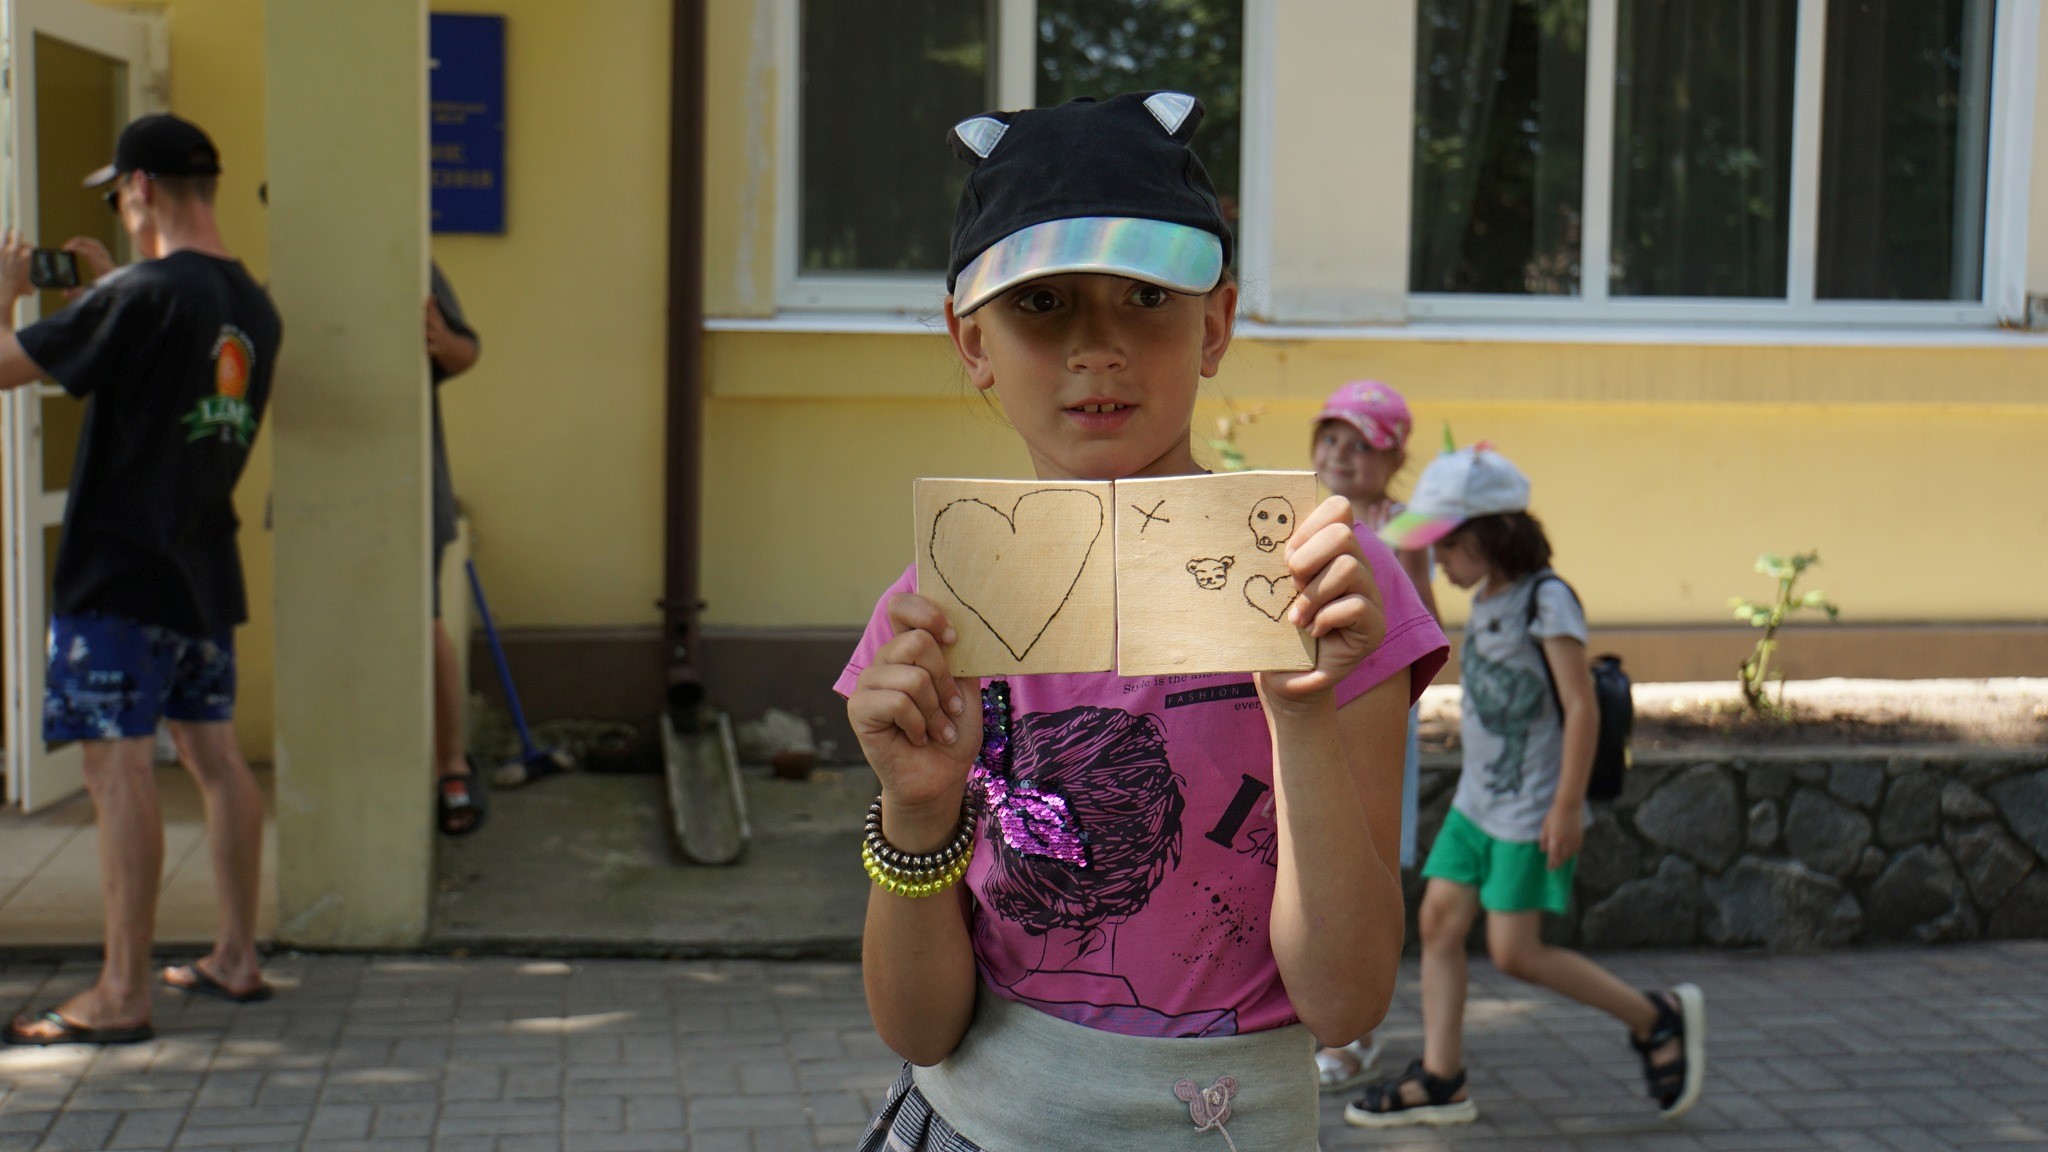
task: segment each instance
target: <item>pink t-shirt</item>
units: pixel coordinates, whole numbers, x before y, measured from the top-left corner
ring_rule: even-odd
[[[1267,1030],[1296,1021],[1270,945],[1269,920],[1277,869],[1272,752],[1261,704],[1250,674],[1124,678],[1108,673],[1011,676],[1011,737],[1007,773],[986,782],[987,800],[967,881],[973,946],[982,977],[994,992],[1067,1020],[1123,1034],[1152,1037],[1204,1037]],[[1446,661],[1449,645],[1388,547],[1360,529],[1389,622],[1385,641],[1335,692],[1340,707],[1404,668],[1411,668],[1411,696],[1417,697]],[[835,690],[846,696],[892,632],[885,609],[890,596],[914,590],[914,567],[887,590]]]

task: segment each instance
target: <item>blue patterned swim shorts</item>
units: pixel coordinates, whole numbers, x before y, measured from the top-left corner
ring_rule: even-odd
[[[237,682],[231,628],[207,640],[112,615],[57,616],[51,625],[43,727],[45,741],[106,740],[152,736],[161,718],[183,721],[214,722],[231,720]]]

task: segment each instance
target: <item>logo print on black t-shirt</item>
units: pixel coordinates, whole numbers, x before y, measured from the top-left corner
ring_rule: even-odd
[[[188,444],[215,436],[247,448],[255,428],[255,420],[245,398],[256,353],[250,337],[234,325],[224,324],[212,350],[216,391],[214,395],[202,398],[192,412],[181,419],[188,429]]]

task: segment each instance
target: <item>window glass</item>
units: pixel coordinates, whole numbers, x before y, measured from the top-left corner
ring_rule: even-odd
[[[993,4],[960,0],[804,0],[800,16],[800,253],[803,272],[944,272],[955,202],[967,170],[944,145],[951,125],[993,106]]]
[[[1411,237],[1411,289],[1420,292],[1575,294],[1579,291],[1580,218],[1582,205],[1587,13],[1586,0],[1421,0],[1418,17]]]
[[[1981,298],[1992,25],[1991,0],[1829,0],[1816,289],[1822,299],[1978,300]]]
[[[1047,107],[1079,96],[1107,97],[1121,92],[1162,89],[1186,92],[1202,100],[1206,114],[1192,144],[1218,191],[1228,223],[1236,229],[1239,202],[1243,0],[1039,0],[1037,7],[1039,45],[1035,103]]]
[[[1620,5],[1616,67],[1611,292],[1617,296],[1779,297],[1786,293],[1797,4],[1784,0],[1630,0]]]

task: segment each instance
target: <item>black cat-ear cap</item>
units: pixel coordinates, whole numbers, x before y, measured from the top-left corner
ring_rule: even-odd
[[[1183,293],[1205,293],[1217,285],[1230,258],[1231,235],[1207,172],[1187,145],[1204,113],[1196,98],[1173,91],[1120,94],[1102,102],[1086,97],[1050,108],[990,113],[961,122],[948,133],[949,147],[974,168],[963,188],[956,214],[947,282],[956,315],[965,315],[1011,287],[1042,276],[1079,272],[1124,276]]]

